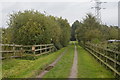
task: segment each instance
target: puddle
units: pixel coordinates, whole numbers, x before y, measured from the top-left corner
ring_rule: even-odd
[[[44,69],[47,71],[48,71],[54,67],[55,66],[48,66],[48,67]]]

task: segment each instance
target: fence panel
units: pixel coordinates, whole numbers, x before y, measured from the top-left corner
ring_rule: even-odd
[[[2,46],[2,51],[0,51],[1,54],[2,52],[2,58],[0,58],[1,59],[9,58],[22,57],[23,55],[23,53],[34,53],[35,55],[36,56],[37,56],[48,53],[52,52],[56,49],[55,48],[53,44],[49,44],[35,45],[22,45],[8,44],[0,44],[1,48]]]
[[[100,61],[100,63],[105,65],[106,67],[107,68],[108,68],[115,73],[114,74],[114,75],[120,78],[120,52],[116,51],[108,50],[110,49],[105,49],[93,44],[89,43],[85,44],[85,49],[91,53],[96,59]]]

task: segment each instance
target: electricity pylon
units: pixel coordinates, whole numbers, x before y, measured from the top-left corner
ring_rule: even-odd
[[[91,7],[91,9],[95,9],[95,17],[96,17],[98,22],[102,23],[101,18],[101,9],[107,9],[105,8],[101,8],[101,4],[103,3],[107,3],[106,2],[102,2],[99,0],[94,0],[95,2],[95,6],[93,7]]]

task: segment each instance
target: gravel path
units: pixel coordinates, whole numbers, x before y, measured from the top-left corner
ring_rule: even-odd
[[[78,69],[77,68],[78,60],[77,55],[78,57],[77,52],[77,48],[75,44],[75,49],[74,56],[73,65],[71,69],[71,72],[69,78],[77,78]]]

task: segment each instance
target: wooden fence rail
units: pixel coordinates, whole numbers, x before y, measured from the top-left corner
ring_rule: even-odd
[[[55,48],[53,44],[49,44],[35,45],[22,45],[8,44],[0,44],[0,45],[2,48],[2,50],[0,50],[0,53],[2,53],[2,58],[0,58],[1,59],[13,57],[22,57],[23,53],[34,53],[35,55],[36,56],[44,54],[51,52],[52,52],[56,49]]]
[[[100,63],[105,65],[107,69],[108,67],[112,72],[113,70],[115,77],[116,75],[118,79],[118,76],[120,79],[120,52],[116,51],[111,51],[113,50],[106,49],[99,47],[98,46],[93,44],[88,43],[86,44],[85,45],[85,49],[91,53],[99,62],[100,60]]]

